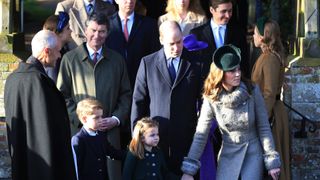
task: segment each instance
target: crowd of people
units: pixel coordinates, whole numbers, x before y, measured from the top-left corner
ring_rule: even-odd
[[[249,66],[249,54],[246,33],[232,16],[236,4],[231,0],[208,0],[208,3],[202,3],[198,0],[178,0],[158,1],[153,5],[166,3],[165,12],[153,12],[154,16],[141,15],[135,12],[137,0],[65,0],[57,4],[55,15],[48,17],[40,31],[36,33],[31,42],[32,54],[25,62],[21,62],[16,70],[7,78],[4,96],[9,150],[12,161],[12,179],[85,180],[98,179],[105,180],[172,179],[229,180],[262,179],[268,175],[273,179],[290,180],[290,158],[288,116],[280,99],[286,58],[280,39],[280,27],[275,21],[264,17],[258,19],[254,27],[253,44],[262,51],[252,69]],[[145,5],[147,14],[151,14],[152,4],[147,1],[138,1]]]

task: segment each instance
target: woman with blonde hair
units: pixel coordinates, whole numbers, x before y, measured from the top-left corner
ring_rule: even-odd
[[[188,35],[190,32],[190,30],[201,25],[205,23],[207,19],[206,18],[203,10],[201,7],[199,0],[168,0],[166,10],[167,13],[159,17],[159,25],[163,22],[169,20],[178,22],[184,36]]]
[[[284,72],[286,65],[286,58],[280,36],[280,30],[279,25],[274,21],[263,17],[258,20],[254,30],[254,43],[256,47],[261,48],[262,52],[255,64],[252,71],[252,75],[251,80],[258,84],[262,92],[267,110],[270,124],[272,128],[272,131],[276,146],[276,150],[280,153],[280,157],[282,162],[280,180],[290,180],[290,137],[288,117],[286,110],[283,103],[280,99],[281,91],[284,80]]]
[[[203,97],[203,102],[195,134],[188,155],[184,160],[181,169],[184,173],[182,180],[193,179],[193,178],[200,166],[199,159],[204,149],[213,120],[216,119],[219,128],[222,136],[222,145],[219,153],[216,180],[248,180],[246,179],[262,180],[265,167],[274,180],[277,180],[280,170],[280,161],[278,153],[275,151],[273,139],[268,120],[267,113],[259,87],[247,80],[243,79],[241,75],[240,64],[241,58],[239,48],[231,45],[225,45],[216,50],[213,56],[213,62],[208,76],[205,81]]]

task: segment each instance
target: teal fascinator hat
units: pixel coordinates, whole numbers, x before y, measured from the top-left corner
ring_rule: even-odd
[[[222,46],[215,51],[213,55],[213,61],[216,66],[220,69],[224,71],[229,71],[235,69],[239,64],[240,66],[241,58],[241,53],[240,49],[235,46],[230,44],[231,45],[226,45]]]

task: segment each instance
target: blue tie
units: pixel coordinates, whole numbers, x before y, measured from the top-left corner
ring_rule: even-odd
[[[93,13],[93,9],[94,10],[93,4],[90,3],[88,6],[88,14],[90,17]]]
[[[176,73],[173,62],[174,58],[170,58],[169,60],[168,67],[169,72],[172,83],[174,83],[176,77]]]
[[[216,37],[216,47],[218,48],[224,45],[224,41],[222,35],[222,28],[220,25],[217,29],[218,37]]]

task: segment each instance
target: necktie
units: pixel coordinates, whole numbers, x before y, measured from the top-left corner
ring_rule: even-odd
[[[96,64],[98,60],[97,56],[98,58],[98,54],[99,53],[95,52],[94,51],[92,60],[94,64]]]
[[[88,7],[88,15],[92,15],[94,8],[93,9],[93,4],[89,4]]]
[[[217,30],[217,35],[219,35],[215,38],[217,38],[216,43],[216,47],[218,48],[222,46],[223,46],[224,42],[222,35],[222,29],[223,31],[222,27],[219,26]]]
[[[176,73],[173,62],[174,58],[170,58],[169,60],[168,69],[172,83],[174,83],[176,77]]]
[[[127,42],[129,38],[129,36],[127,24],[128,19],[124,19],[124,29],[123,30],[124,36],[126,40]]]

